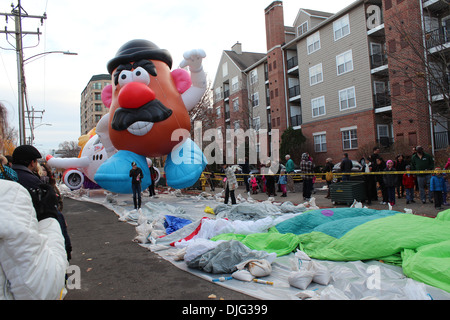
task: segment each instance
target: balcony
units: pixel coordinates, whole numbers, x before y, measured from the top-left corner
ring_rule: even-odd
[[[288,90],[288,94],[289,98],[293,98],[299,96],[300,96],[300,87],[299,85],[295,85],[295,86],[289,88]]]
[[[383,108],[389,106],[391,106],[391,97],[389,93],[377,93],[373,95],[373,100],[375,109],[379,108]]]
[[[377,54],[372,54],[370,57],[371,69],[380,68],[378,67],[384,66],[388,64],[387,55],[385,54],[379,53],[375,53]]]
[[[301,115],[294,115],[296,116],[291,116],[290,118],[291,126],[293,127],[300,126],[302,123],[302,119]]]
[[[441,27],[427,33],[425,36],[427,49],[429,49],[444,45],[445,44],[449,44],[450,40],[450,36],[449,29],[448,31],[445,27]],[[445,48],[440,48],[443,49]]]
[[[434,145],[436,150],[440,150],[445,149],[449,146],[450,136],[450,131],[445,131],[441,132],[435,132],[434,135]]]
[[[450,97],[450,73],[447,73],[445,76],[440,79],[430,81],[430,92],[433,97],[433,100],[439,100],[439,96],[441,100],[444,96]]]
[[[230,92],[229,90],[225,90],[223,94],[224,100],[228,98],[229,98]]]
[[[287,60],[287,67],[288,73],[294,73],[298,74],[298,57],[296,56],[293,57]]]

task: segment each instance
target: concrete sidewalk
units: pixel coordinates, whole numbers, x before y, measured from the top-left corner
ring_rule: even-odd
[[[432,217],[436,217],[439,211],[450,209],[450,207],[444,206],[442,210],[438,210],[435,208],[433,203],[422,204],[418,197],[418,192],[416,192],[415,199],[415,203],[406,204],[406,197],[399,198],[401,199],[396,198],[396,203],[391,210],[402,212],[405,212],[405,208],[411,209],[414,214]],[[319,180],[319,181],[314,184],[314,191],[312,195],[315,199],[316,205],[322,208],[330,208],[347,207],[347,204],[333,204],[331,199],[325,198],[327,194],[326,183]],[[277,191],[277,196],[271,196],[275,202],[282,202],[289,201],[295,204],[304,203],[302,192],[302,182],[295,182],[295,193],[288,192],[286,197],[281,197],[282,193]],[[370,208],[380,210],[388,210],[390,206],[386,205],[380,204],[381,199],[381,194],[379,193],[378,201],[372,201],[372,205],[362,204]],[[268,200],[268,194],[259,191],[258,194],[253,194],[250,191],[250,196],[254,199],[260,201]],[[248,197],[246,190],[245,185],[241,185],[235,192],[237,198],[239,194],[244,198]],[[205,188],[205,192],[215,194],[222,192],[223,188],[216,188],[213,192],[208,185]],[[200,193],[203,191],[197,190],[189,190],[188,192]]]

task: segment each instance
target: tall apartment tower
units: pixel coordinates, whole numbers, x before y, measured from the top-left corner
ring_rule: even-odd
[[[286,31],[284,23],[283,5],[282,1],[273,1],[265,10],[266,35],[267,57],[268,85],[268,89],[270,101],[270,117],[271,128],[280,130],[281,133],[289,126],[287,117],[285,89],[285,74],[284,55],[281,46],[286,43]]]
[[[81,135],[87,134],[88,132],[96,126],[98,122],[104,114],[108,113],[109,110],[106,108],[101,99],[101,93],[104,87],[110,84],[111,76],[108,74],[100,74],[92,76],[81,95],[80,112],[80,120],[81,128],[80,126]]]

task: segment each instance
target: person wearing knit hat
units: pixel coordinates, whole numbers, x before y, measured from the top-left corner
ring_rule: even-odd
[[[41,157],[40,153],[34,146],[28,145],[22,145],[15,148],[12,155],[13,159],[13,163],[12,168],[17,172],[19,183],[23,185],[27,190],[34,189],[38,189],[41,182],[40,178],[32,172],[37,170],[38,161]]]
[[[443,173],[438,172],[435,174],[433,174],[430,180],[430,192],[432,192],[434,196],[434,202],[435,208],[439,210],[442,209],[443,199],[443,193],[447,193],[446,187],[445,180],[442,174]],[[440,166],[435,168],[436,172],[441,170]]]
[[[383,177],[384,184],[386,188],[387,192],[388,200],[392,207],[395,203],[395,189],[398,183],[398,178],[397,174],[384,174]],[[396,171],[395,166],[394,168],[394,163],[391,159],[386,162],[386,167],[385,171]]]

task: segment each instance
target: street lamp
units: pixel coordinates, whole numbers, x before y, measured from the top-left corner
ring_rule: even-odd
[[[52,126],[52,124],[50,123],[43,123],[39,124],[35,126],[30,127],[31,135],[29,138],[29,143],[27,144],[33,145],[34,143],[35,134],[34,136],[34,130],[42,126]]]
[[[23,59],[23,64],[26,64],[33,61],[38,59],[46,55],[54,53],[58,53],[66,55],[78,55],[78,53],[67,51],[47,51],[49,52],[45,52],[34,55],[24,60]],[[30,61],[28,61],[32,59],[35,58],[34,60]]]
[[[24,72],[24,65],[27,61],[31,63],[30,59],[35,58],[54,53],[59,53],[67,55],[77,55],[77,53],[73,53],[68,51],[50,51],[37,54],[30,57],[24,60],[23,57],[23,50],[17,50],[18,77],[18,88],[19,94],[18,98],[19,120],[19,133],[20,145],[25,144],[26,139],[25,134],[25,125],[24,98],[25,79]],[[22,48],[21,38],[19,42],[20,48]]]

